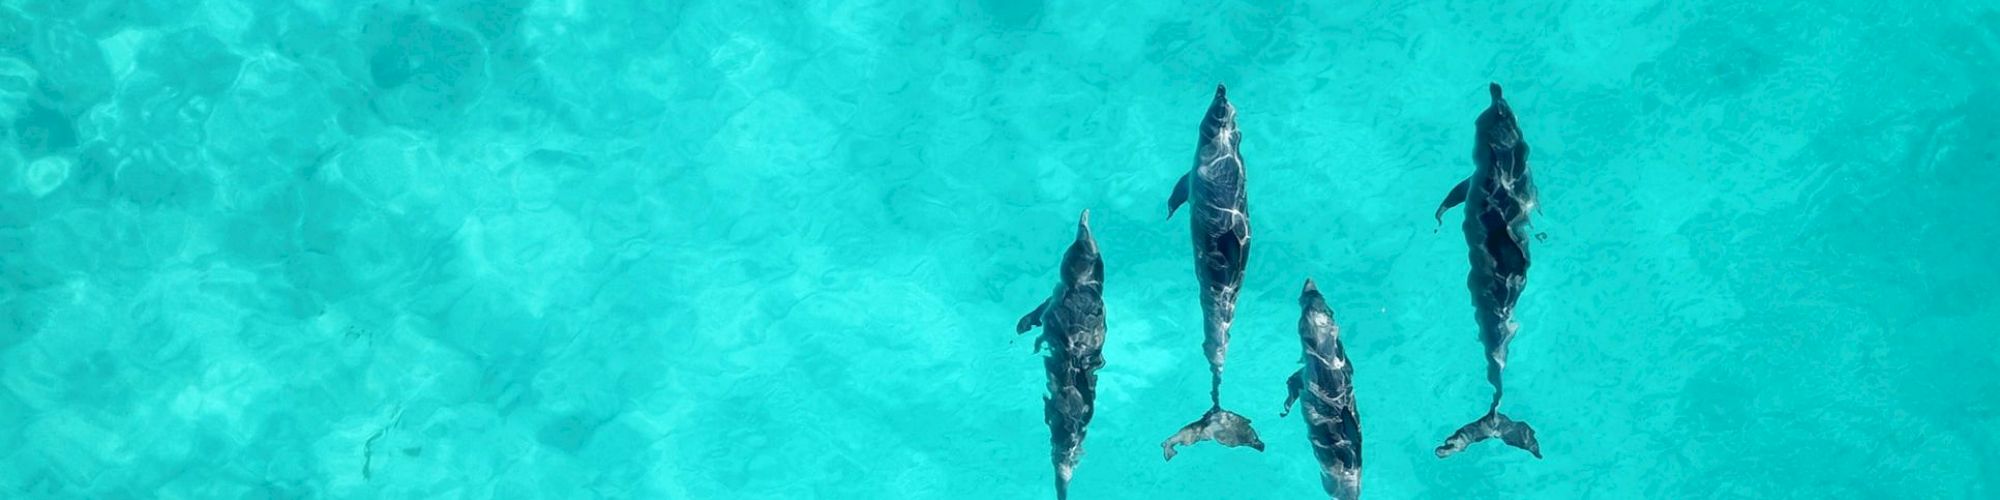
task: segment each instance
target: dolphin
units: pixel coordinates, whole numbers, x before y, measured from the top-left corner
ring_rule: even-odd
[[[1044,397],[1045,422],[1050,430],[1057,499],[1066,499],[1068,483],[1082,454],[1081,445],[1094,412],[1096,373],[1104,364],[1101,352],[1106,332],[1102,297],[1103,263],[1088,223],[1089,211],[1085,210],[1080,217],[1075,239],[1064,254],[1060,270],[1060,281],[1049,298],[1018,321],[1017,335],[1039,326],[1043,330],[1033,346],[1038,354],[1046,346],[1051,348],[1043,361],[1047,372],[1049,396]]]
[[[1219,84],[1200,129],[1196,160],[1192,170],[1180,178],[1168,199],[1168,220],[1183,203],[1189,203],[1196,276],[1201,288],[1201,304],[1205,319],[1205,354],[1212,372],[1211,408],[1199,419],[1187,425],[1162,443],[1164,457],[1170,461],[1176,454],[1175,447],[1211,440],[1230,447],[1247,445],[1262,452],[1263,446],[1249,419],[1221,408],[1219,393],[1237,296],[1245,271],[1250,238],[1244,166],[1239,154],[1240,135],[1235,124],[1235,110],[1226,97],[1226,88]]]
[[[1353,500],[1359,497],[1362,443],[1352,383],[1352,370],[1339,339],[1340,331],[1313,280],[1307,279],[1299,300],[1302,310],[1299,326],[1303,367],[1289,378],[1287,399],[1280,417],[1286,416],[1302,392],[1310,396],[1301,403],[1305,416],[1309,440],[1319,464],[1322,486],[1332,499]]]
[[[1477,442],[1495,438],[1542,458],[1535,432],[1526,422],[1514,420],[1499,412],[1502,396],[1502,372],[1506,364],[1507,347],[1519,326],[1513,320],[1514,307],[1524,289],[1529,260],[1528,243],[1528,214],[1537,207],[1537,192],[1531,178],[1527,158],[1529,147],[1523,140],[1516,118],[1496,82],[1489,86],[1491,104],[1476,120],[1477,135],[1473,151],[1474,173],[1456,185],[1440,205],[1435,215],[1441,226],[1443,213],[1462,203],[1466,206],[1463,230],[1470,252],[1471,271],[1467,280],[1475,308],[1475,317],[1487,358],[1487,377],[1494,390],[1488,413],[1454,432],[1434,453],[1440,458],[1448,457]]]

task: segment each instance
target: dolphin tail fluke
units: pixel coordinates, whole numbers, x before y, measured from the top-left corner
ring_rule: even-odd
[[[1260,452],[1264,450],[1264,445],[1253,428],[1249,419],[1239,414],[1214,406],[1199,419],[1185,426],[1172,436],[1162,443],[1163,451],[1166,460],[1171,460],[1177,453],[1176,446],[1191,445],[1204,441],[1211,440],[1228,447],[1248,446]]]
[[[1435,449],[1435,454],[1440,458],[1445,458],[1464,450],[1469,445],[1492,438],[1498,438],[1508,445],[1527,451],[1537,458],[1542,458],[1534,429],[1525,422],[1514,420],[1507,416],[1496,411],[1490,411],[1488,414],[1460,428],[1441,445]]]
[[[1534,429],[1526,422],[1513,420],[1502,414],[1495,412],[1494,414],[1500,422],[1498,430],[1499,437],[1505,444],[1528,452],[1538,459],[1542,458]]]

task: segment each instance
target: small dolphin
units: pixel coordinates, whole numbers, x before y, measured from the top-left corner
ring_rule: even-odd
[[[1187,425],[1162,443],[1164,457],[1170,461],[1176,454],[1176,446],[1212,440],[1229,447],[1247,445],[1262,452],[1263,444],[1247,418],[1221,408],[1219,393],[1237,296],[1245,271],[1250,238],[1245,169],[1238,150],[1241,138],[1235,123],[1235,110],[1226,97],[1226,88],[1219,84],[1201,127],[1194,169],[1179,180],[1168,201],[1168,219],[1184,203],[1192,202],[1190,213],[1197,277],[1201,290],[1201,304],[1205,318],[1205,352],[1212,372],[1211,408],[1199,419]]]
[[[1082,454],[1081,445],[1094,412],[1096,373],[1104,364],[1101,352],[1106,332],[1102,296],[1103,264],[1089,226],[1087,209],[1080,217],[1075,239],[1063,256],[1060,279],[1051,296],[1017,322],[1017,335],[1039,326],[1043,331],[1035,342],[1035,351],[1040,352],[1044,346],[1052,346],[1044,360],[1050,395],[1045,397],[1045,422],[1050,430],[1057,499],[1066,499],[1068,483]]]
[[[1537,207],[1537,192],[1531,178],[1527,158],[1529,147],[1523,140],[1513,112],[1503,97],[1500,85],[1490,84],[1491,105],[1477,118],[1477,135],[1473,153],[1475,172],[1452,189],[1435,213],[1440,225],[1444,213],[1458,204],[1466,204],[1466,218],[1462,226],[1470,252],[1471,269],[1467,283],[1475,306],[1475,316],[1487,357],[1487,374],[1494,391],[1487,415],[1460,428],[1434,451],[1439,458],[1448,457],[1477,442],[1496,437],[1510,445],[1542,457],[1534,430],[1526,423],[1509,418],[1498,411],[1502,398],[1502,372],[1506,363],[1507,347],[1519,326],[1513,320],[1514,307],[1524,288],[1529,261],[1527,224],[1529,213]]]
[[[1322,486],[1332,499],[1353,500],[1359,497],[1362,443],[1352,383],[1352,370],[1339,339],[1340,331],[1313,280],[1307,279],[1299,300],[1302,310],[1299,326],[1303,367],[1288,379],[1288,394],[1281,417],[1286,416],[1302,392],[1310,396],[1302,402],[1310,442],[1321,469]]]

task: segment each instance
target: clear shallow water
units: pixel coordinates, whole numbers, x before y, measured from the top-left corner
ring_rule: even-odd
[[[1072,491],[1076,498],[1310,498],[1320,492],[1301,422],[1275,417],[1295,361],[1298,283],[1315,277],[1341,320],[1363,414],[1368,498],[1828,497],[1981,498],[2000,495],[2000,229],[2000,13],[1993,4],[1506,2],[1342,6],[1031,2],[338,2],[0,1],[0,343],[0,493],[7,497],[1034,498],[1050,497],[1040,363],[1009,327],[1046,294],[1077,212],[1089,207],[1107,266],[1108,339],[1097,414]],[[1430,210],[1470,165],[1465,151],[1489,81],[1504,83],[1531,145],[1545,213],[1507,378],[1507,412],[1540,429],[1545,461],[1489,443],[1442,462],[1429,449],[1482,408],[1487,394],[1464,281],[1466,251],[1454,230],[1433,234]],[[1239,108],[1256,236],[1222,397],[1263,431],[1268,452],[1201,445],[1164,464],[1157,443],[1204,409],[1206,384],[1185,221],[1162,222],[1165,196],[1192,159],[1196,123],[1219,80]]]

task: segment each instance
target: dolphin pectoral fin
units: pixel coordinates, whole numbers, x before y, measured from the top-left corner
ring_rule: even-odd
[[[1435,449],[1435,454],[1440,458],[1445,458],[1464,450],[1469,445],[1492,438],[1499,438],[1506,444],[1529,452],[1537,458],[1542,458],[1534,431],[1527,423],[1514,420],[1494,410],[1481,418],[1460,428],[1441,445]]]
[[[1465,202],[1468,194],[1470,178],[1460,181],[1450,192],[1449,192],[1436,211],[1434,217],[1441,227],[1443,214],[1453,208]]]
[[[1017,335],[1025,332],[1041,325],[1041,318],[1044,313],[1048,303],[1047,298],[1043,303],[1039,304],[1036,308],[1022,317],[1017,323]]]
[[[1189,178],[1192,173],[1184,174],[1175,185],[1168,201],[1168,210],[1167,219],[1170,219],[1177,209],[1186,202],[1189,197]]]
[[[1287,387],[1288,395],[1283,405],[1283,410],[1281,411],[1280,418],[1287,417],[1292,406],[1297,400],[1303,388],[1303,384],[1304,368],[1302,368],[1290,376],[1287,381]]]
[[[1175,446],[1195,444],[1207,440],[1212,440],[1227,447],[1247,446],[1259,451],[1264,451],[1264,444],[1250,424],[1249,419],[1233,412],[1217,407],[1213,407],[1199,419],[1183,427],[1175,434],[1162,443],[1163,451],[1167,460],[1171,460],[1176,454]]]

